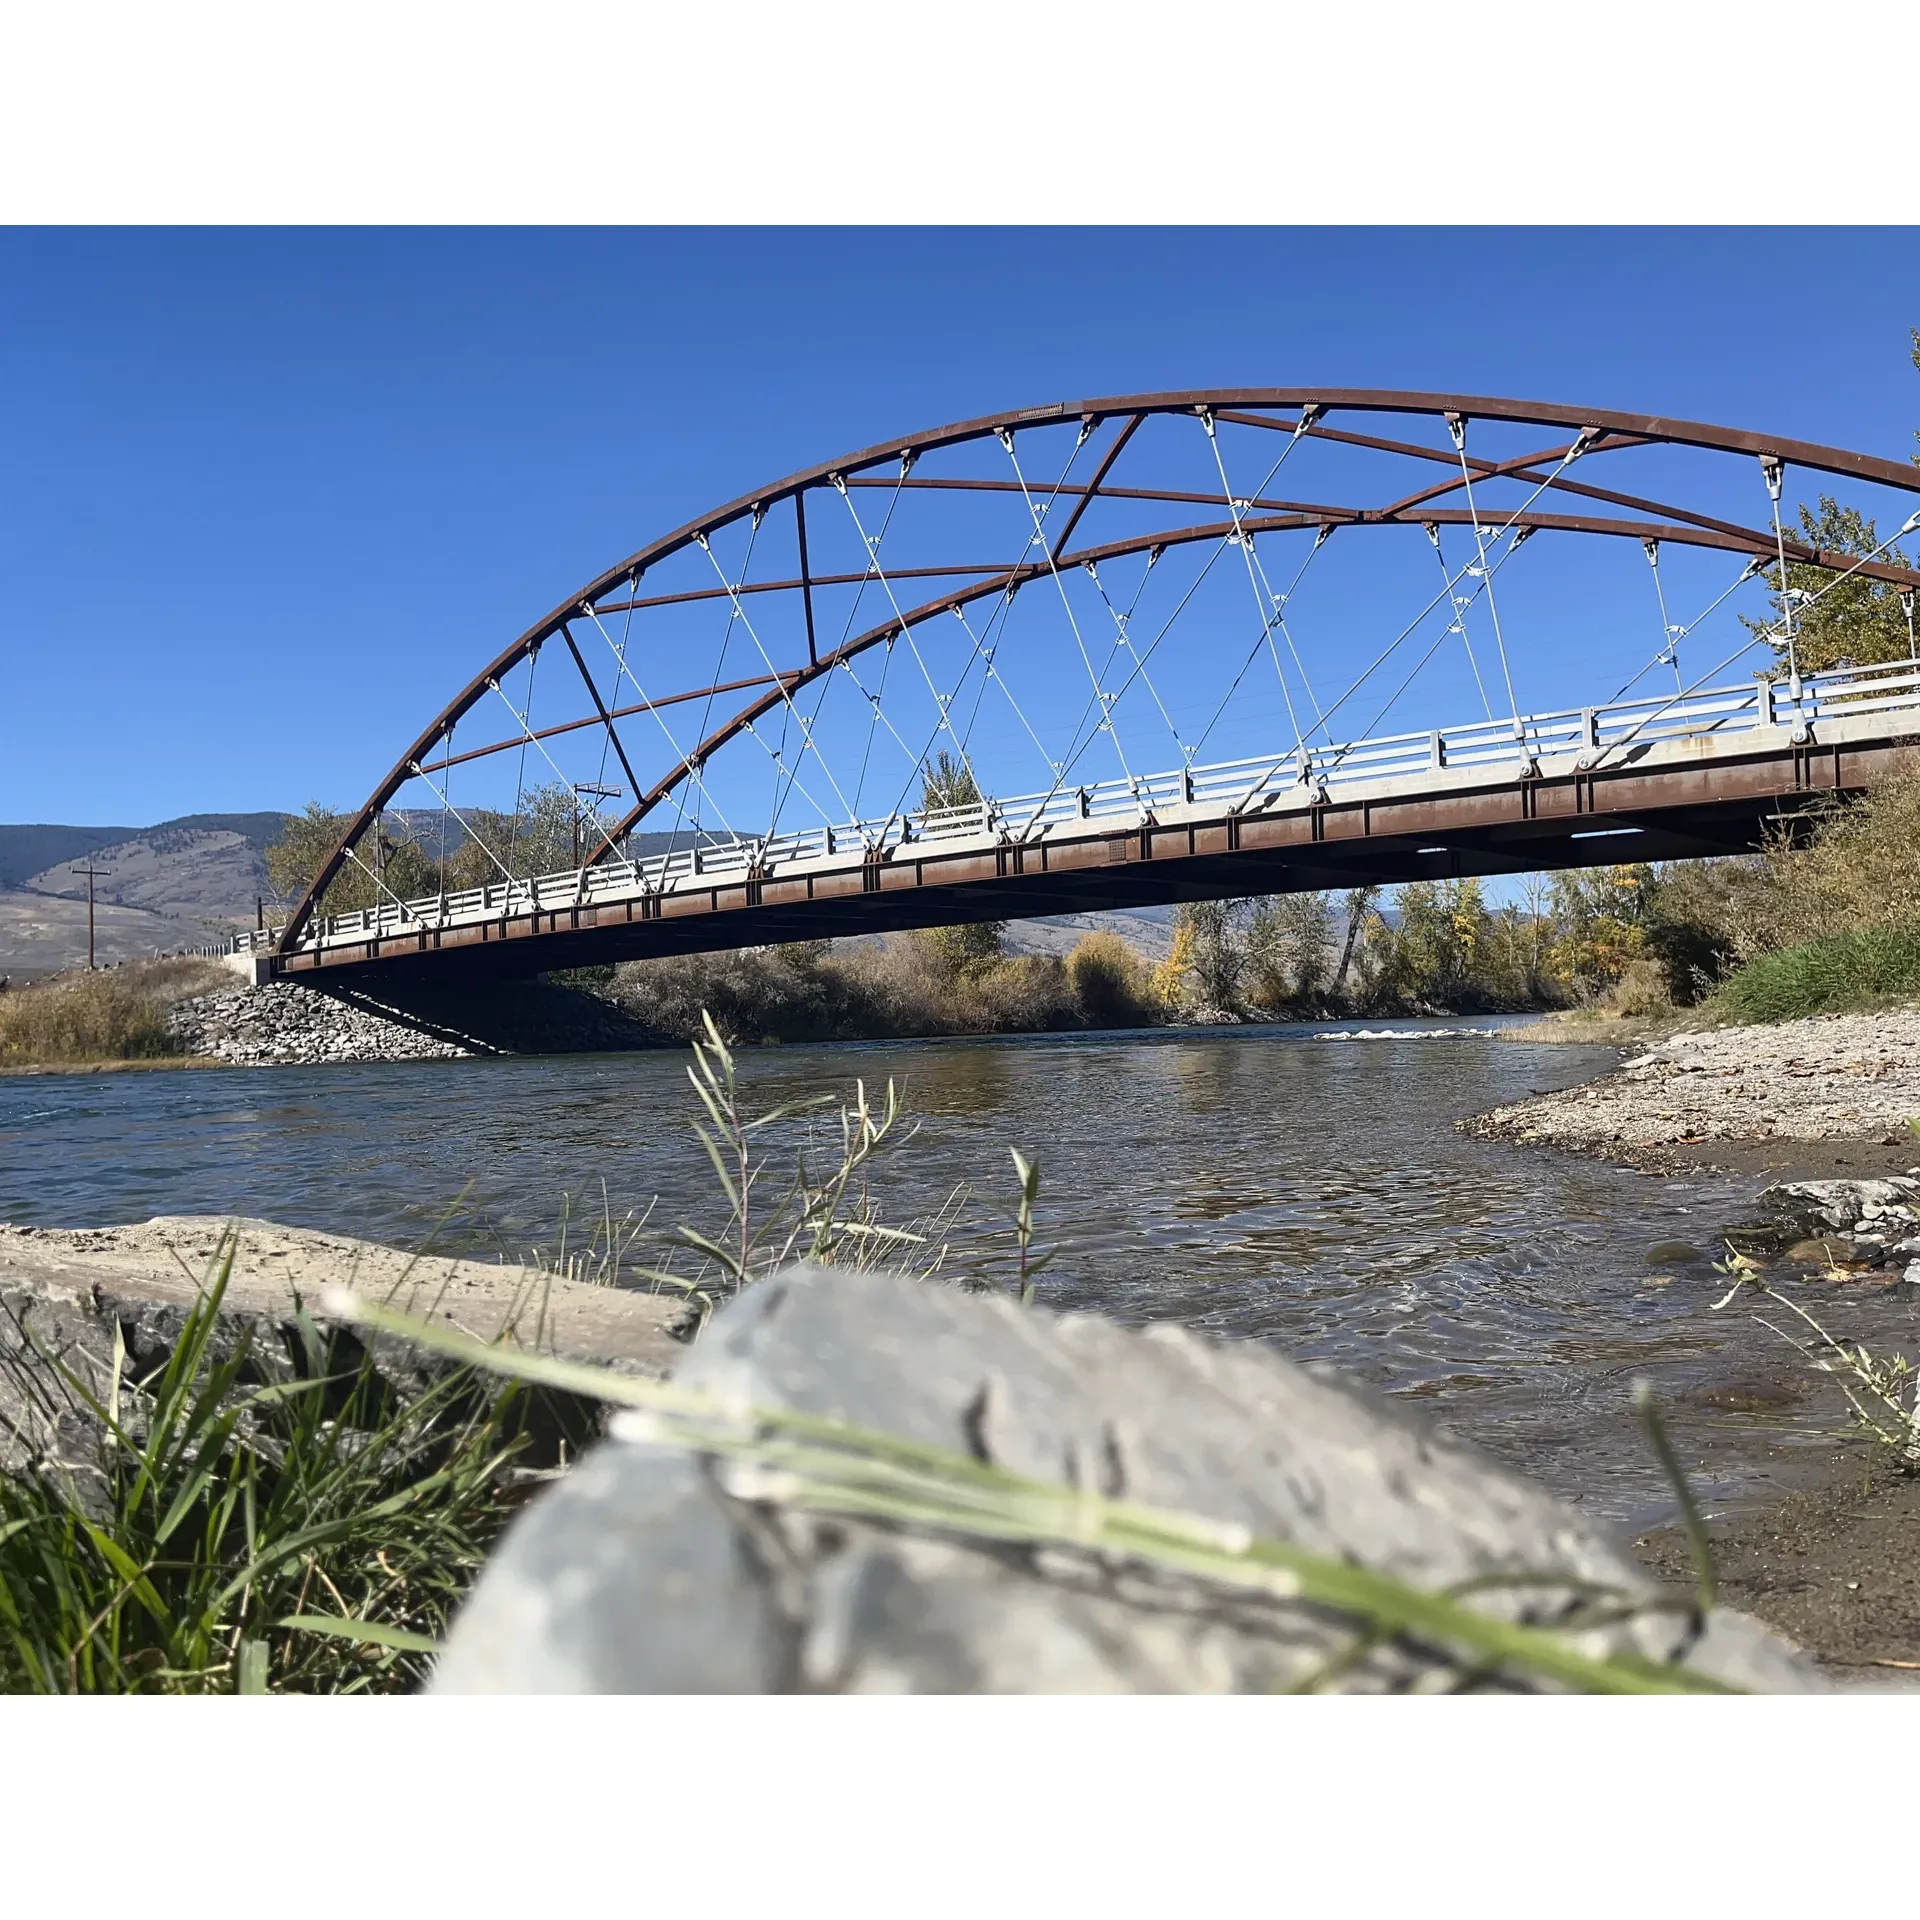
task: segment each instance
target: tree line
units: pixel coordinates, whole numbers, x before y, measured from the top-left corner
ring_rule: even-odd
[[[325,908],[330,913],[352,912],[389,901],[413,899],[571,869],[606,844],[606,823],[564,783],[556,781],[526,791],[512,811],[470,807],[431,830],[419,830],[405,815],[384,812],[328,887]],[[303,893],[345,835],[352,817],[314,801],[290,820],[280,837],[264,851],[269,878],[277,898],[289,904]]]
[[[1176,914],[1172,951],[1153,976],[1157,995],[1170,1012],[1284,1018],[1370,1013],[1527,1010],[1593,1003],[1635,978],[1641,991],[1691,1003],[1718,977],[1711,944],[1695,921],[1674,869],[1620,864],[1600,869],[1520,877],[1518,898],[1491,904],[1483,881],[1469,878],[1186,904]]]

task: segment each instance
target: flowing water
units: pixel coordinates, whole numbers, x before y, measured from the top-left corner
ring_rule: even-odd
[[[1668,1510],[1665,1488],[1627,1409],[1634,1376],[1654,1381],[1706,1496],[1722,1502],[1764,1491],[1835,1417],[1835,1399],[1742,1311],[1708,1311],[1725,1283],[1710,1267],[1719,1227],[1751,1216],[1752,1180],[1668,1178],[1461,1137],[1452,1121],[1503,1101],[1587,1079],[1612,1063],[1608,1050],[1531,1044],[1458,1021],[1333,1029],[1292,1027],[743,1050],[742,1081],[756,1104],[899,1080],[919,1130],[877,1174],[884,1220],[903,1224],[970,1190],[950,1234],[956,1267],[1008,1276],[1013,1145],[1042,1168],[1039,1240],[1062,1250],[1039,1284],[1045,1303],[1259,1339],[1423,1399],[1430,1412],[1602,1513],[1642,1525]],[[466,1192],[436,1246],[514,1252],[554,1242],[564,1194],[598,1217],[603,1178],[617,1216],[659,1194],[655,1220],[716,1227],[715,1180],[687,1127],[694,1108],[681,1054],[627,1054],[460,1062],[0,1079],[0,1220],[62,1227],[140,1221],[159,1213],[240,1213],[417,1246]],[[1881,1303],[1871,1339],[1906,1311]]]

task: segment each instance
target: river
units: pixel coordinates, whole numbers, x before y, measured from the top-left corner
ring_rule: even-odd
[[[1704,1497],[1725,1504],[1762,1496],[1836,1419],[1834,1399],[1744,1312],[1711,1313],[1717,1228],[1751,1215],[1750,1179],[1664,1178],[1459,1136],[1455,1118],[1604,1071],[1611,1052],[1492,1037],[1493,1021],[1454,1021],[1290,1027],[743,1050],[741,1079],[754,1103],[899,1081],[918,1130],[875,1174],[886,1221],[908,1225],[961,1187],[969,1193],[948,1233],[953,1269],[1008,1276],[1013,1145],[1041,1167],[1038,1242],[1061,1250],[1038,1284],[1043,1302],[1274,1343],[1413,1397],[1483,1445],[1609,1517],[1640,1527],[1671,1506],[1627,1403],[1635,1374],[1655,1382]],[[239,1213],[417,1246],[459,1200],[436,1245],[513,1253],[555,1242],[564,1199],[598,1217],[603,1179],[616,1216],[660,1196],[654,1220],[717,1228],[714,1179],[688,1129],[694,1108],[682,1054],[633,1054],[0,1079],[0,1220],[51,1226],[115,1225],[166,1213]]]

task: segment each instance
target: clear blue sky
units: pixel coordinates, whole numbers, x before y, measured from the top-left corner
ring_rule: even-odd
[[[1920,321],[1920,252],[1907,232],[1627,231],[18,231],[0,234],[0,819],[142,824],[186,812],[358,801],[416,730],[483,660],[572,589],[650,537],[759,482],[872,441],[975,413],[1085,394],[1236,383],[1435,387],[1666,412],[1906,456],[1920,411],[1906,328]]]

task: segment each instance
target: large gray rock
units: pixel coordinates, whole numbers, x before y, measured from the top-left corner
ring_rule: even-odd
[[[663,1444],[616,1438],[604,1443],[515,1522],[456,1622],[433,1684],[435,1692],[1263,1691],[1301,1684],[1353,1647],[1354,1622],[1303,1603],[1250,1598],[1073,1550],[1001,1548],[817,1515],[758,1498],[737,1468]],[[887,1276],[799,1267],[761,1283],[718,1315],[675,1377],[727,1401],[821,1413],[984,1458],[1012,1472],[1207,1516],[1437,1589],[1493,1574],[1547,1575],[1545,1582],[1481,1591],[1472,1604],[1545,1624],[1565,1620],[1576,1601],[1559,1581],[1599,1582],[1643,1603],[1655,1590],[1619,1544],[1568,1505],[1379,1396],[1254,1344],[1219,1345],[1167,1327],[1135,1333],[1094,1316],[1065,1316]],[[1748,1619],[1665,1608],[1575,1636],[1589,1653],[1631,1650],[1756,1689],[1817,1689],[1810,1667]],[[1453,1685],[1463,1678],[1445,1651],[1394,1642],[1359,1653],[1338,1684],[1368,1690]]]

